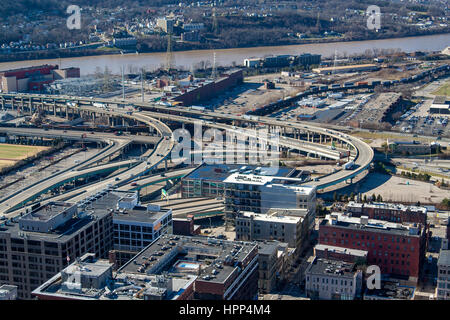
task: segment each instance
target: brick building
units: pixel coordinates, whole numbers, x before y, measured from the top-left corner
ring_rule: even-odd
[[[356,217],[367,216],[371,219],[376,219],[399,223],[420,223],[425,226],[427,222],[427,208],[420,206],[408,206],[400,204],[384,203],[379,203],[375,202],[369,203],[359,203],[351,201],[347,206],[347,210],[352,216]]]
[[[0,72],[0,87],[3,92],[27,92],[31,91],[38,92],[43,91],[44,85],[49,84],[58,79],[72,78],[76,78],[80,77],[80,68],[73,68],[59,69],[58,65],[40,65],[42,66],[37,66],[1,71]]]
[[[393,223],[380,220],[370,219],[366,216],[359,217],[351,217],[342,213],[333,213],[325,218],[319,226],[319,244],[337,246],[352,249],[364,250],[368,252],[367,257],[367,265],[379,265],[382,274],[398,277],[407,278],[412,281],[417,281],[419,276],[419,271],[423,261],[427,243],[427,232],[423,226],[415,224],[410,225]]]

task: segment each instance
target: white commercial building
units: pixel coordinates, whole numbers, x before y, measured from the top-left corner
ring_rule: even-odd
[[[355,269],[355,264],[337,260],[330,260],[316,257],[307,268],[305,272],[305,289],[308,296],[313,299],[328,300],[352,300],[361,295],[362,283],[362,271]]]
[[[283,181],[296,180],[296,179],[272,176],[266,176],[251,174],[232,173],[228,178],[224,180],[225,186],[225,210],[228,215],[234,215],[241,211],[248,211],[256,213],[267,213],[271,208],[294,209],[305,209],[314,219],[316,207],[316,188],[313,186],[302,186],[290,184],[282,184]]]

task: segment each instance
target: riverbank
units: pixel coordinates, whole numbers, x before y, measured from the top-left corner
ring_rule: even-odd
[[[95,49],[83,49],[79,50],[75,49],[59,49],[48,51],[26,52],[17,52],[6,54],[0,54],[0,63],[9,62],[17,62],[35,60],[39,60],[86,57],[125,54],[132,54],[165,53],[165,50],[129,50],[117,48],[109,48],[106,50],[102,48],[97,48]],[[373,39],[353,39],[333,37],[327,38],[304,39],[296,41],[281,41],[275,45],[242,46],[232,47],[221,46],[198,48],[198,46],[194,46],[191,48],[178,48],[174,47],[173,51],[178,53],[182,52],[198,51],[215,50],[240,49],[259,48],[268,48],[280,46],[294,46],[303,45],[326,44],[347,43],[349,42],[354,43],[367,41],[388,40],[425,37],[439,35],[450,35],[448,32],[438,32],[422,35],[413,36],[408,35],[397,37],[387,37],[383,36]]]
[[[173,51],[174,66],[189,70],[203,61],[212,63],[215,54],[217,66],[225,67],[235,65],[241,65],[244,59],[250,57],[263,57],[267,55],[281,55],[285,54],[296,55],[304,53],[320,54],[324,57],[332,57],[336,51],[338,55],[364,54],[368,50],[399,49],[405,52],[424,51],[441,51],[450,44],[450,33],[444,34],[379,40],[357,41],[347,41],[293,45],[243,48],[190,50],[186,51]],[[74,67],[79,67],[83,76],[95,73],[96,69],[108,67],[113,73],[119,75],[123,66],[127,71],[143,68],[148,71],[153,71],[166,64],[166,52],[160,52],[123,54],[111,52],[103,53],[96,55],[72,57],[57,57],[45,59],[13,61],[0,63],[0,70],[28,67],[43,64],[58,64],[61,68]]]

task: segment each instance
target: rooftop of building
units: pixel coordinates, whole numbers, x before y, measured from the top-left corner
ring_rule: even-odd
[[[417,206],[398,204],[392,203],[378,202],[364,203],[360,203],[352,201],[350,201],[347,206],[348,207],[360,208],[364,207],[371,208],[385,209],[392,210],[398,210],[403,211],[418,212],[427,213],[427,208],[423,206]]]
[[[129,221],[147,223],[153,223],[159,220],[168,214],[172,210],[165,208],[159,208],[159,210],[151,209],[146,206],[136,206],[132,209],[124,209],[114,210],[113,215],[113,221]]]
[[[40,206],[33,210],[31,212],[20,217],[20,220],[24,221],[28,220],[29,221],[48,221],[75,205],[74,203],[66,202],[50,202],[42,206]]]
[[[22,217],[26,217],[23,212],[20,216],[5,221],[0,224],[0,232],[5,232],[10,234],[12,238],[22,238],[28,240],[49,240],[62,243],[66,241],[79,231],[88,227],[94,223],[96,219],[101,219],[110,214],[114,209],[121,198],[132,193],[113,190],[102,190],[96,194],[76,204],[78,213],[51,231],[47,232],[41,232],[25,230],[21,230],[19,226],[19,221]],[[38,209],[39,211],[43,210],[44,218],[49,220],[49,216],[53,216],[57,213],[56,209],[64,210],[68,208],[63,205],[57,205],[45,213],[45,209]]]
[[[321,244],[317,244],[313,249],[323,251],[328,250],[328,252],[336,253],[354,256],[365,258],[363,257],[367,257],[368,253],[368,251],[355,249],[351,249],[340,247],[328,245]]]
[[[196,237],[167,235],[163,235],[158,239],[144,249],[126,264],[119,269],[118,272],[141,274],[153,274],[153,268],[158,267],[157,273],[166,272],[170,275],[191,273],[197,275],[203,280],[219,283],[223,283],[232,273],[236,272],[237,268],[252,252],[256,252],[257,248],[256,243],[221,240],[204,237]]]
[[[381,280],[381,289],[370,289],[372,290],[366,289],[364,296],[367,297],[374,297],[383,299],[404,300],[412,300],[414,296],[415,291],[415,287],[409,286],[400,285],[400,283],[396,281],[385,281]]]
[[[138,274],[116,273],[112,271],[113,264],[106,260],[97,259],[88,254],[67,267],[33,291],[33,294],[39,296],[46,296],[52,298],[78,299],[83,300],[143,300],[145,296],[150,296],[167,300],[177,299],[184,291],[189,286],[198,278],[194,275],[180,275],[176,277]],[[83,281],[84,276],[94,280],[89,282]],[[65,283],[64,278],[71,279],[70,284]],[[106,281],[95,281],[95,279],[100,280],[106,277]]]
[[[246,211],[241,211],[239,214],[247,218],[252,218],[256,221],[261,221],[274,223],[293,224],[297,224],[303,220],[302,218],[293,216],[289,216],[281,214],[278,212],[273,212],[270,214],[263,213],[265,214],[263,214]]]
[[[327,225],[357,230],[362,230],[372,232],[379,232],[383,233],[400,235],[405,236],[420,236],[422,231],[421,227],[414,224],[403,224],[384,221],[385,220],[370,219],[366,216],[358,217],[351,217],[344,213],[339,212],[335,212],[326,216],[319,225],[323,226]]]
[[[349,277],[353,277],[356,271],[354,263],[350,263],[338,260],[319,258],[316,257],[307,268],[306,272],[310,274],[325,276],[336,276]]]
[[[259,175],[264,176],[273,176],[288,177],[295,176],[295,174],[299,174],[299,172],[293,168],[283,167],[273,168],[275,167],[263,167],[251,165],[231,164],[203,164],[197,168],[187,175],[184,179],[198,179],[203,180],[218,181],[222,182],[231,174],[238,172],[243,173],[254,173],[258,172]]]
[[[296,192],[301,194],[308,195],[314,192],[316,189],[315,187],[306,185],[298,186],[300,185],[288,184],[289,185],[278,183],[284,181],[290,181],[294,182],[295,180],[299,183],[303,183],[302,179],[296,179],[287,177],[269,176],[259,175],[251,173],[246,174],[244,173],[235,172],[228,176],[224,181],[226,183],[244,184],[251,185],[255,185],[271,187],[281,187],[291,189]]]
[[[350,65],[331,67],[325,67],[313,69],[314,70],[326,71],[331,70],[335,70],[333,69],[339,70],[346,69],[359,68],[374,67],[378,67],[374,64],[362,64],[358,65]]]

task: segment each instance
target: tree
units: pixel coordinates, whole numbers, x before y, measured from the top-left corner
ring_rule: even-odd
[[[354,192],[351,192],[350,197],[349,197],[351,201],[354,201],[355,196]]]
[[[371,201],[376,201],[376,196],[374,193],[371,197]]]
[[[379,193],[376,199],[377,202],[382,202],[383,200],[381,195]]]

